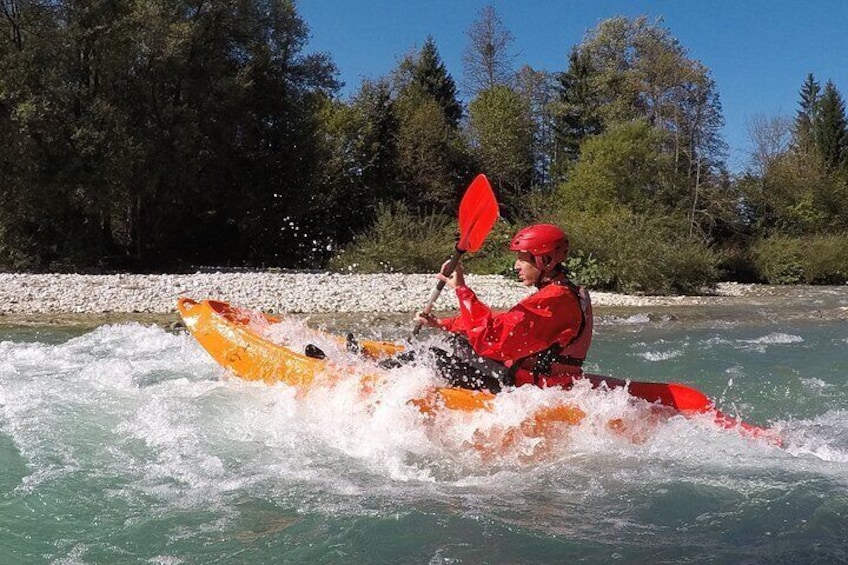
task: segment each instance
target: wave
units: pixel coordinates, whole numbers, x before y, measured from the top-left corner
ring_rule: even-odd
[[[771,345],[785,345],[799,343],[803,343],[805,340],[801,336],[783,333],[770,333],[768,335],[749,340],[740,340],[741,342],[754,344]]]
[[[638,354],[638,356],[653,362],[664,361],[677,358],[681,356],[683,352],[680,350],[663,351],[650,351]]]

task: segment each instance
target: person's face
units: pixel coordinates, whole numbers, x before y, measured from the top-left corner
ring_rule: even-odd
[[[514,265],[514,269],[517,273],[520,282],[525,286],[534,286],[537,282],[542,272],[536,267],[533,255],[527,252],[519,252]]]

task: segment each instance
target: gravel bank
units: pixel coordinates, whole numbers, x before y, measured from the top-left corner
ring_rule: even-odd
[[[266,311],[296,313],[412,312],[422,307],[435,283],[434,275],[344,275],[324,273],[200,273],[188,275],[146,275],[0,274],[0,314],[59,314],[142,313],[161,314],[173,312],[176,300],[180,295],[197,299],[213,298]],[[639,307],[705,305],[729,305],[737,298],[761,295],[767,287],[722,283],[714,296],[690,297],[651,297],[592,292],[593,302],[596,306]],[[467,282],[487,304],[497,309],[509,308],[531,291],[499,276],[467,275]],[[436,310],[453,310],[457,306],[452,292],[444,292],[436,305]]]

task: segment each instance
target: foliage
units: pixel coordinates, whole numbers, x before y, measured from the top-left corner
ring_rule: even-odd
[[[559,99],[555,107],[555,126],[557,137],[558,151],[554,169],[556,178],[563,179],[568,171],[578,159],[580,154],[580,144],[590,136],[603,132],[603,122],[600,112],[602,103],[593,84],[594,71],[589,50],[575,48],[570,51],[568,58],[569,65],[567,70],[559,74]]]
[[[848,232],[830,235],[794,237],[782,235],[761,239],[754,243],[751,249],[751,255],[754,266],[763,279],[770,284],[845,284],[848,280],[848,255],[845,251],[848,247]]]
[[[354,239],[352,243],[330,260],[328,267],[334,271],[360,273],[400,272],[405,273],[436,273],[451,253],[457,227],[455,221],[445,215],[431,214],[422,218],[414,215],[401,203],[390,205],[381,205],[374,223],[368,230]]]
[[[569,69],[560,76],[565,145],[571,148],[567,153],[573,162],[580,142],[585,136],[600,132],[616,123],[645,118],[652,127],[671,134],[667,137],[668,151],[675,154],[679,168],[690,172],[700,158],[711,167],[720,164],[723,148],[718,133],[722,125],[721,108],[709,70],[698,62],[687,57],[686,51],[662,24],[661,20],[652,23],[645,17],[631,19],[616,17],[600,22],[569,55]]]
[[[413,212],[425,215],[433,211],[452,214],[459,200],[459,192],[472,177],[476,168],[472,166],[467,148],[457,126],[461,113],[461,106],[456,98],[455,85],[440,58],[432,38],[428,39],[421,51],[407,56],[393,73],[392,82],[393,98],[399,123],[396,141],[400,187],[399,197]]]
[[[591,288],[612,288],[615,276],[608,266],[603,265],[591,252],[577,251],[570,254],[566,262],[566,266],[569,273],[569,277],[578,284]]]
[[[817,101],[814,124],[814,140],[826,167],[831,171],[846,165],[848,158],[848,126],[846,125],[845,106],[843,99],[833,83],[828,81],[824,88],[821,98]]]
[[[660,152],[664,136],[642,119],[613,126],[603,134],[589,138],[583,143],[581,155],[568,181],[559,187],[554,205],[563,210],[601,212],[622,207],[641,213],[652,211],[667,213],[676,209],[677,203],[673,172],[673,162]]]
[[[469,106],[469,133],[479,163],[495,187],[503,214],[513,219],[523,207],[522,197],[530,191],[533,174],[533,124],[530,118],[530,109],[520,95],[506,86],[497,86],[489,90],[481,91]]]
[[[457,128],[462,115],[462,107],[457,98],[456,85],[441,59],[434,41],[432,37],[428,37],[418,55],[417,61],[412,68],[412,86],[418,88],[426,95],[436,101],[444,115],[445,119],[450,127]]]
[[[315,207],[323,210],[323,232],[329,240],[330,249],[346,245],[356,233],[362,232],[374,221],[378,204],[402,199],[397,141],[400,128],[394,102],[390,96],[388,85],[384,82],[375,83],[365,82],[350,104],[327,99],[318,116],[319,131],[317,136],[320,160],[323,164],[323,174],[318,177],[319,190],[314,191]]]
[[[326,94],[335,90],[334,69],[327,56],[302,54],[309,31],[289,0],[189,4],[148,0],[126,3],[109,0],[40,2],[19,0],[15,17],[0,18],[0,37],[10,32],[16,41],[0,43],[0,130],[9,142],[0,147],[3,181],[0,189],[1,263],[14,267],[48,268],[57,265],[165,268],[192,262],[250,261],[296,264],[310,261],[322,217],[310,198],[298,198],[312,187],[318,163],[315,150],[316,112]]]
[[[375,223],[329,260],[329,268],[335,272],[358,273],[401,272],[406,273],[435,273],[450,256],[456,241],[458,227],[456,220],[449,216],[432,214],[420,218],[400,202],[390,205],[380,205]],[[479,274],[511,274],[515,255],[507,248],[513,233],[513,226],[502,220],[496,223],[480,250],[462,257],[465,272]]]
[[[725,171],[721,105],[709,69],[692,58],[660,20],[617,17],[601,22],[570,50],[566,69],[549,71],[523,66],[513,73],[512,36],[488,5],[469,30],[466,82],[471,82],[467,113],[432,37],[401,60],[388,76],[362,82],[348,99],[339,99],[335,68],[328,54],[306,52],[308,29],[291,0],[225,0],[220,2],[79,0],[7,0],[0,5],[0,269],[92,269],[177,270],[201,264],[302,267],[333,266],[433,272],[450,251],[457,205],[468,182],[480,171],[489,174],[508,222],[555,221],[570,230],[574,250],[568,263],[576,279],[601,288],[647,292],[695,292],[714,281],[720,266],[735,276],[818,283],[843,281],[844,240],[848,227],[848,129],[843,99],[835,84],[805,77],[794,122],[778,115],[751,122],[755,148],[750,170],[736,179]],[[503,220],[466,266],[474,272],[510,272],[513,259],[506,246],[513,229]]]
[[[776,234],[798,235],[817,233],[837,232],[848,229],[848,176],[845,171],[829,171],[824,161],[815,153],[804,153],[796,148],[772,157],[764,166],[761,174],[750,174],[742,177],[737,184],[745,200],[748,221],[755,232],[767,237]]]
[[[812,146],[814,142],[814,124],[816,123],[821,89],[813,74],[809,72],[800,92],[799,109],[797,112],[795,122],[795,132],[799,148],[803,151],[808,151]]]
[[[441,109],[433,99],[407,97],[399,101],[400,123],[397,146],[400,175],[403,188],[403,201],[412,209],[426,214],[425,210],[436,210],[443,214],[455,210],[465,184],[462,180],[471,177],[466,171],[466,155],[459,136],[444,119]]]
[[[515,254],[509,250],[509,244],[516,230],[514,226],[501,218],[494,226],[484,243],[481,249],[474,253],[466,255],[463,259],[463,264],[467,272],[478,274],[500,274],[511,277],[514,273]]]
[[[558,179],[556,167],[556,157],[558,150],[556,136],[555,104],[556,90],[554,74],[543,70],[537,70],[525,64],[515,76],[515,89],[529,108],[532,131],[532,143],[531,152],[533,167],[532,187],[543,190],[547,190],[553,187]]]
[[[699,242],[680,235],[678,226],[664,218],[657,219],[621,210],[609,210],[601,212],[581,212],[552,220],[566,228],[570,238],[572,251],[568,267],[574,271],[574,278],[584,284],[615,291],[657,294],[678,293],[698,293],[715,284],[719,278],[718,265],[721,257]]]
[[[762,240],[773,240],[774,244],[757,243],[766,278],[777,280],[810,279],[795,268],[796,263],[790,254],[781,253],[780,249],[789,250],[791,246],[781,244],[786,240],[776,236],[789,236],[789,240],[815,235],[838,234],[848,230],[848,168],[845,161],[848,142],[845,111],[841,96],[831,81],[827,83],[823,93],[813,75],[809,74],[801,89],[799,107],[789,143],[783,143],[785,127],[775,120],[752,131],[757,148],[751,170],[738,180],[739,191],[743,198],[745,218],[753,232]]]
[[[724,156],[725,146],[720,135],[723,119],[717,89],[708,69],[699,62],[688,57],[686,51],[659,20],[652,22],[643,17],[632,19],[617,17],[602,21],[569,55],[569,70],[560,75],[560,96],[557,119],[560,151],[553,170],[567,180],[579,164],[581,152],[592,138],[624,124],[643,121],[657,134],[650,147],[662,161],[656,169],[654,178],[642,177],[651,186],[647,190],[665,201],[662,205],[667,208],[670,202],[687,211],[688,223],[682,226],[687,235],[700,237],[706,241],[714,237],[714,228],[727,226],[725,221],[716,222],[716,210],[725,209]],[[625,176],[617,176],[617,182],[628,182]],[[643,168],[639,174],[652,174]]]

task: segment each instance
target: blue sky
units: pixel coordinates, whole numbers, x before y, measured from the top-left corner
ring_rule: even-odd
[[[653,0],[453,0],[297,0],[298,12],[310,27],[311,38],[306,50],[330,52],[346,85],[344,94],[356,91],[363,78],[377,78],[391,71],[406,53],[421,46],[428,35],[432,35],[449,72],[458,83],[462,77],[462,54],[468,43],[467,31],[484,5],[492,5],[515,40],[516,65],[529,64],[535,68],[554,72],[566,70],[568,50],[583,39],[585,33],[603,20],[616,15],[662,17],[665,25],[688,51],[690,57],[699,60],[711,70],[720,94],[725,122],[724,137],[729,146],[728,166],[737,173],[747,164],[750,147],[746,123],[754,116],[795,116],[799,90],[807,74],[812,72],[822,85],[832,79],[844,98],[848,98],[848,0]]]

